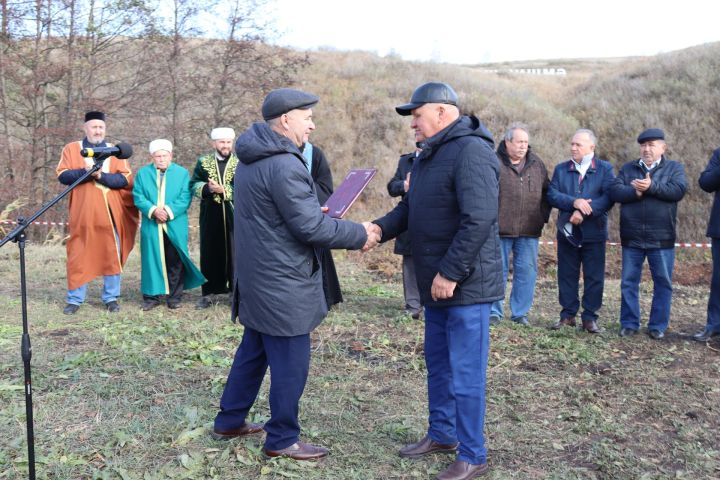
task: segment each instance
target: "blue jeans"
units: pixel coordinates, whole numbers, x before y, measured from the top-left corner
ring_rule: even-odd
[[[580,270],[582,265],[584,285],[582,300],[583,311],[581,317],[583,321],[597,321],[597,312],[601,308],[604,286],[606,242],[602,241],[585,243],[579,248],[572,246],[566,239],[558,237],[557,245],[558,267],[557,278],[558,282],[559,302],[562,308],[560,318],[575,317],[580,308],[579,291],[579,284]]]
[[[265,424],[264,428],[267,433],[264,447],[270,450],[281,450],[299,441],[300,427],[298,418],[299,410],[299,401],[306,385],[310,361],[310,334],[288,337],[283,337],[268,335],[245,327],[243,337],[234,359],[220,403],[220,410],[215,419],[214,426],[217,431],[226,431],[241,427],[245,423],[246,417],[257,396],[268,366],[271,370],[269,396],[270,418]]]
[[[516,320],[527,316],[532,306],[537,275],[537,262],[539,239],[535,237],[518,237],[514,238],[501,238],[501,252],[503,268],[503,283],[506,284],[509,270],[509,256],[512,251],[513,263],[513,272],[512,289],[510,295],[510,303],[511,319]],[[501,299],[493,303],[491,309],[491,315],[504,318],[503,310],[504,300]]]
[[[621,327],[638,330],[640,326],[639,288],[644,260],[647,258],[653,282],[653,295],[648,324],[648,329],[664,332],[669,325],[672,294],[672,278],[675,248],[644,249],[629,247],[622,247],[621,307],[620,314]]]
[[[484,442],[484,429],[486,374],[489,345],[489,323],[490,303],[461,306],[439,307],[425,307],[425,359],[428,373],[429,437],[439,443],[448,444],[459,442],[458,459],[473,464],[482,464],[486,462],[487,453]]]
[[[121,290],[121,274],[103,276],[103,289],[101,297],[102,301],[106,304],[119,298]],[[84,302],[86,295],[87,284],[72,290],[68,290],[66,297],[66,303],[76,305],[80,305]]]
[[[707,315],[707,326],[711,328],[715,332],[720,332],[720,238],[711,238],[713,266],[711,281],[711,286],[708,300]]]

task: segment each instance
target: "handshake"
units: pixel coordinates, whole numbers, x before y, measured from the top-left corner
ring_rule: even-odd
[[[365,228],[367,235],[367,239],[365,244],[362,248],[362,252],[366,252],[377,246],[380,242],[382,235],[382,231],[380,227],[376,224],[369,222],[363,222],[362,224]]]

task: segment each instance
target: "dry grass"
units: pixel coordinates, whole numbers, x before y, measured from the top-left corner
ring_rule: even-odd
[[[199,313],[191,307],[199,292],[190,292],[187,305],[175,312],[161,309],[140,313],[138,254],[133,253],[124,278],[123,312],[112,316],[101,310],[97,281],[90,290],[89,303],[71,318],[60,314],[64,289],[64,249],[31,246],[28,250],[38,466],[39,478],[68,479],[262,478],[341,479],[430,478],[448,465],[448,457],[439,455],[416,461],[400,459],[395,450],[423,434],[426,426],[425,372],[422,356],[422,324],[403,315],[398,262],[388,245],[369,255],[335,252],[346,300],[313,335],[313,364],[301,411],[304,438],[332,447],[331,457],[317,465],[262,458],[260,437],[227,443],[210,440],[208,432],[241,329],[228,322],[226,304]],[[595,337],[571,330],[556,332],[547,330],[558,314],[552,249],[542,250],[543,268],[529,329],[505,323],[492,331],[488,389],[487,438],[493,479],[661,479],[668,478],[711,479],[720,477],[720,453],[717,446],[720,360],[720,344],[715,340],[707,346],[690,341],[687,335],[702,325],[707,297],[707,285],[676,285],[670,331],[666,341],[655,342],[643,335],[628,339],[617,338],[618,284],[611,260],[601,320],[606,332]],[[15,250],[5,248],[0,254],[0,337],[0,479],[23,479],[26,459],[21,364],[18,352],[20,331]],[[268,417],[266,385],[251,415],[258,422]],[[678,260],[677,265],[703,265],[702,254]],[[648,311],[649,292],[643,285],[643,311]],[[607,257],[614,260],[618,251],[610,250]]]

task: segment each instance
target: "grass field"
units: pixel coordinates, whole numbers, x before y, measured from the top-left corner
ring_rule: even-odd
[[[388,245],[364,258],[354,253],[335,253],[346,299],[314,333],[311,375],[300,407],[304,439],[331,447],[331,456],[319,463],[263,458],[260,437],[221,443],[208,436],[229,366],[242,331],[230,322],[225,302],[203,312],[192,309],[198,290],[186,294],[187,303],[176,312],[161,308],[146,313],[139,311],[139,253],[134,251],[126,271],[119,315],[103,311],[97,281],[89,289],[89,302],[73,317],[61,315],[65,288],[63,247],[28,247],[28,269],[38,478],[67,479],[289,479],[430,479],[449,464],[450,458],[440,454],[416,461],[398,458],[397,448],[422,436],[426,427],[425,371],[422,353],[423,325],[403,314],[401,284]],[[487,397],[487,441],[492,479],[720,479],[720,341],[699,345],[687,337],[704,324],[708,283],[699,281],[676,285],[670,332],[664,341],[656,342],[643,335],[627,339],[617,337],[619,294],[616,274],[609,277],[600,321],[606,332],[595,337],[572,330],[548,331],[558,312],[553,264],[547,261],[539,280],[531,327],[521,328],[506,322],[492,331]],[[16,248],[7,244],[0,255],[0,480],[27,477],[22,361],[19,354],[21,328]],[[262,422],[268,415],[266,384],[250,419]],[[704,271],[687,277],[706,278],[708,259],[700,254]],[[643,283],[643,310],[647,315],[650,293]],[[619,251],[608,249],[608,259],[617,258]],[[678,254],[678,266],[689,263]]]

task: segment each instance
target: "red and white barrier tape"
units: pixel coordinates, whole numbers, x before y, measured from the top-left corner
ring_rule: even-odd
[[[675,247],[682,248],[711,248],[711,243],[700,243],[696,242],[690,243],[684,242],[686,243],[675,243]],[[39,222],[37,221],[32,224],[39,225],[66,226],[70,223],[62,222]],[[553,245],[557,242],[553,241],[540,241],[539,243],[542,245]],[[0,221],[0,224],[13,225],[18,222],[12,221]],[[607,242],[607,245],[612,246],[620,246],[621,244],[617,242]],[[199,228],[199,227],[192,225],[191,224],[190,228]]]

